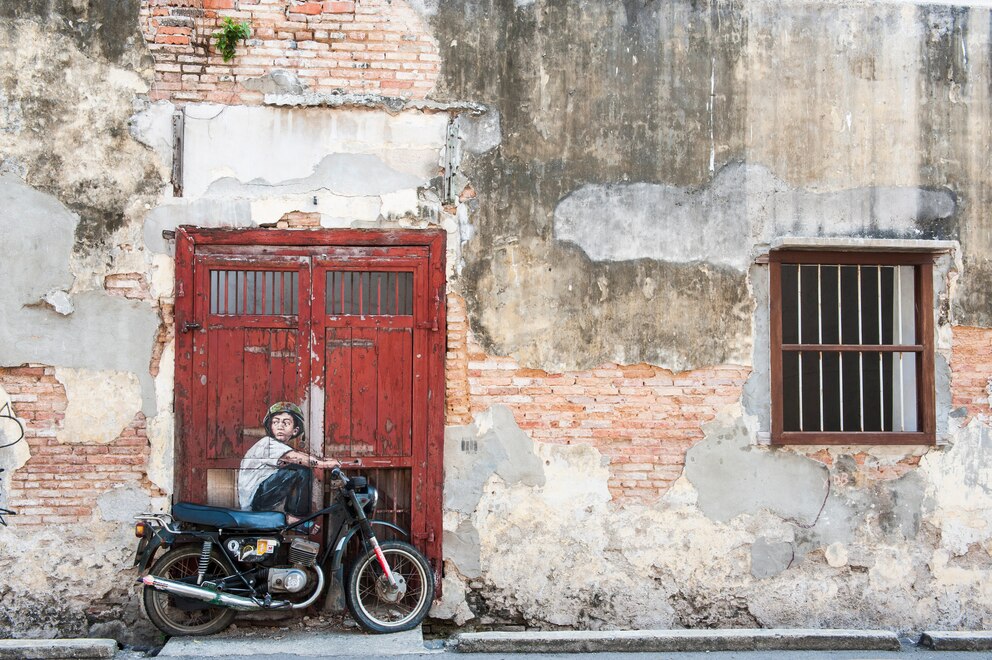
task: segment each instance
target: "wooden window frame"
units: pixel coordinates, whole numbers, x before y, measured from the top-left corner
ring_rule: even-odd
[[[888,445],[933,445],[936,441],[934,354],[934,309],[933,272],[934,254],[930,252],[870,252],[794,250],[776,250],[769,254],[771,423],[771,445],[838,445],[861,444]],[[819,350],[850,351],[859,349],[880,352],[908,349],[919,354],[916,377],[917,413],[917,432],[882,431],[784,431],[783,380],[783,354],[787,351],[814,351]],[[783,345],[782,264],[793,265],[829,265],[914,266],[915,297],[914,312],[916,345],[906,346],[863,344],[858,345],[794,344]]]

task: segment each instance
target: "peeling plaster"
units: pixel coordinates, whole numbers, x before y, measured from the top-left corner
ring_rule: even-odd
[[[128,523],[133,521],[135,515],[149,511],[151,507],[151,499],[147,492],[132,485],[115,487],[97,497],[97,506],[101,520],[109,522]]]
[[[818,192],[792,188],[763,166],[732,163],[722,168],[708,185],[697,189],[650,183],[586,184],[559,201],[554,213],[555,236],[558,240],[574,242],[596,261],[653,259],[675,263],[705,262],[744,271],[754,256],[754,246],[784,235],[849,237],[854,236],[882,236],[912,238],[950,238],[957,233],[951,221],[958,207],[951,191],[887,187],[858,188],[832,192]]]
[[[723,522],[745,513],[753,514],[763,510],[808,527],[816,522],[829,492],[828,470],[823,464],[785,450],[762,448],[752,445],[752,437],[742,419],[730,417],[723,411],[716,419],[703,427],[705,438],[687,451],[684,474],[699,492],[698,506],[710,518]]]
[[[379,194],[425,183],[437,174],[446,132],[447,116],[405,112],[394,116],[353,110],[285,109],[267,107],[221,106],[210,104],[186,105],[185,148],[183,175],[184,195],[195,198],[208,194],[218,194],[221,188],[211,188],[217,181],[227,178],[246,183],[297,185],[305,190],[327,186],[329,190],[339,192],[335,185],[339,181],[341,194]]]
[[[159,371],[155,379],[156,397],[159,409],[156,415],[146,419],[146,431],[150,448],[147,466],[147,478],[165,494],[171,494],[173,489],[175,464],[174,447],[175,442],[173,404],[175,360],[175,346],[173,341],[165,347],[161,357]]]
[[[929,453],[921,459],[920,470],[928,479],[926,494],[935,511],[934,522],[940,529],[943,544],[952,555],[964,555],[972,543],[985,541],[992,537],[992,520],[989,513],[992,509],[992,430],[974,418],[967,426],[956,433],[952,445],[942,451]]]
[[[184,198],[164,201],[149,212],[144,224],[143,237],[146,247],[152,252],[171,255],[174,245],[162,237],[163,230],[173,230],[182,225],[195,225],[201,227],[247,228],[255,226],[252,216],[251,201],[243,199],[191,199]]]
[[[504,406],[495,406],[477,415],[473,424],[467,427],[448,427],[445,431],[445,480],[444,509],[469,513],[474,511],[482,494],[484,484],[492,474],[509,484],[520,482],[529,485],[542,485],[545,479],[544,467],[534,454],[534,443],[515,423],[512,412]]]
[[[74,232],[78,218],[50,195],[34,190],[15,177],[8,175],[0,177],[0,235],[18,236],[19,248],[0,261],[0,280],[6,283],[0,290],[0,307],[5,313],[4,323],[0,325],[0,365],[15,366],[28,363],[56,365],[68,368],[129,372],[136,375],[141,384],[143,413],[154,415],[156,410],[154,389],[148,366],[158,326],[157,315],[150,305],[109,295],[102,291],[86,291],[72,296],[73,312],[65,316],[37,303],[54,290],[69,290],[74,282],[69,266]]]
[[[132,421],[141,408],[141,391],[138,379],[133,373],[56,367],[54,376],[65,388],[67,403],[63,424],[57,433],[57,440],[64,444],[108,444],[114,441]]]
[[[15,471],[27,463],[31,455],[28,443],[21,437],[25,421],[20,419],[20,425],[13,420],[0,417],[0,469],[4,470],[0,475],[0,494],[6,495],[9,491],[11,477]],[[9,411],[11,416],[17,419],[17,413],[10,396],[0,384],[0,410]],[[0,507],[9,507],[9,502],[5,498],[0,500]]]

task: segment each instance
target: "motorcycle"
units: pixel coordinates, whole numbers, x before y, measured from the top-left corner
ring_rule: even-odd
[[[405,530],[389,522],[371,519],[378,501],[378,491],[362,476],[347,477],[338,467],[330,472],[334,485],[331,505],[289,525],[283,512],[255,512],[187,503],[175,503],[170,514],[142,514],[136,517],[135,535],[140,539],[134,563],[140,567],[143,605],[150,620],[167,636],[213,635],[231,625],[238,611],[302,610],[314,604],[325,590],[325,567],[333,580],[344,588],[345,602],[355,620],[366,630],[376,633],[401,632],[420,625],[431,607],[435,589],[434,575],[425,557],[409,543],[393,540],[378,542],[374,527],[390,529],[406,537]],[[324,515],[335,531],[323,551],[306,533]],[[360,550],[345,567],[346,548],[356,536]],[[168,549],[152,564],[157,550]]]

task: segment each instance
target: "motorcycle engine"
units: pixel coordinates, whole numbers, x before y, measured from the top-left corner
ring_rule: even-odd
[[[304,570],[296,568],[273,568],[268,570],[268,588],[270,592],[275,593],[283,592],[294,593],[301,591],[306,587],[308,580],[307,574]]]

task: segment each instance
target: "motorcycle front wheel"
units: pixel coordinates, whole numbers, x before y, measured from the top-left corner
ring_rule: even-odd
[[[433,574],[427,561],[419,551],[410,544],[397,541],[388,541],[381,544],[381,549],[399,586],[394,589],[384,574],[374,551],[369,551],[353,563],[349,576],[346,593],[349,610],[363,628],[376,633],[393,633],[412,629],[419,625],[426,616],[432,604],[434,592]]]
[[[189,636],[214,634],[228,627],[236,616],[236,611],[222,607],[214,607],[201,602],[177,596],[145,586],[143,590],[143,600],[146,613],[155,626],[168,636]],[[196,584],[201,545],[184,545],[168,551],[155,562],[150,573],[155,576],[171,580]],[[231,575],[230,571],[212,553],[204,582],[217,580]]]

